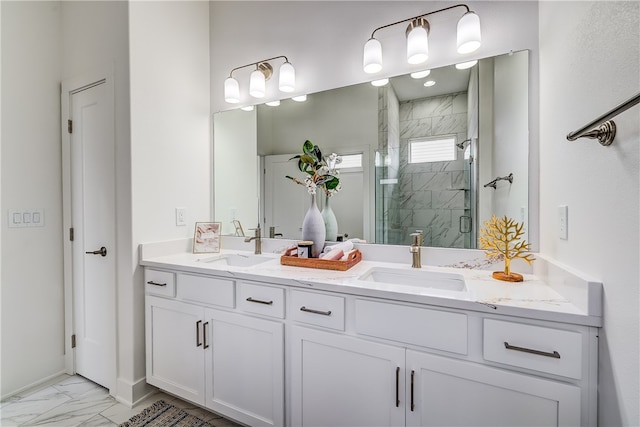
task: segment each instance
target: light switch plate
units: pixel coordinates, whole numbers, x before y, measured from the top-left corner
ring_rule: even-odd
[[[175,210],[176,218],[176,226],[186,226],[186,222],[187,208],[181,207],[182,208],[177,207]]]
[[[559,238],[564,240],[568,240],[568,205],[559,205],[558,208],[558,214],[559,226],[558,230],[559,234]]]

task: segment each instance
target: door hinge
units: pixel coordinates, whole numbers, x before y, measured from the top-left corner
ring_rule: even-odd
[[[74,241],[74,228],[70,228],[69,231],[69,237],[70,241]]]
[[[72,120],[69,119],[68,122],[68,133],[71,134],[72,132],[73,127],[72,124]]]
[[[71,347],[74,348],[76,347],[76,336],[74,333],[71,337]]]

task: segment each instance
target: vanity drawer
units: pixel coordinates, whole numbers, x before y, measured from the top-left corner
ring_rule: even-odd
[[[284,301],[285,303],[284,289],[268,286],[243,282],[238,282],[237,304],[238,308],[246,312],[264,315],[284,319]]]
[[[345,308],[345,301],[344,297],[305,291],[291,290],[291,317],[296,321],[304,323],[343,331],[345,326],[344,318]]]
[[[173,297],[175,296],[175,277],[174,273],[146,268],[144,272],[145,288],[145,292],[151,295],[156,295],[160,296]]]
[[[357,299],[355,303],[355,326],[357,333],[430,348],[467,355],[467,318],[466,314],[388,303]]]
[[[194,302],[200,304],[206,304],[232,308],[234,307],[234,281],[227,279],[214,277],[200,276],[185,274],[178,274],[177,279],[177,297],[182,300]]]
[[[582,374],[582,334],[577,332],[524,324],[508,322],[491,319],[484,319],[483,349],[484,359],[486,360],[581,380]]]

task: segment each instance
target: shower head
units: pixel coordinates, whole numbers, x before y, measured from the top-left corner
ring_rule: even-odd
[[[472,139],[467,139],[461,142],[457,143],[456,142],[456,146],[462,150],[466,149],[465,148],[465,143],[469,142],[470,144],[471,140]]]

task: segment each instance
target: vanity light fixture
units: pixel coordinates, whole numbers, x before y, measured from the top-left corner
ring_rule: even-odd
[[[437,83],[433,80],[429,80],[424,83],[425,88],[426,87],[431,87],[435,85]]]
[[[268,106],[273,106],[271,107],[279,106],[280,104],[280,100],[273,100],[275,101],[271,101],[264,103]]]
[[[476,60],[471,60],[473,61],[462,62],[464,63],[459,63],[455,65],[455,68],[459,70],[463,70],[466,69],[471,68],[476,65],[478,61]]]
[[[249,112],[254,110],[254,106],[252,105],[248,105],[250,106],[244,106],[240,108],[241,110]]]
[[[263,98],[266,94],[266,81],[270,79],[273,74],[273,67],[269,62],[280,58],[284,59],[284,63],[279,67],[279,89],[283,92],[293,92],[295,89],[295,69],[285,56],[277,56],[248,64],[232,69],[229,76],[224,83],[224,93],[225,101],[229,103],[240,103],[240,98],[239,83],[233,76],[233,72],[243,68],[255,66],[255,70],[250,74],[249,92],[252,97],[257,98]]]
[[[364,73],[373,74],[382,70],[382,45],[375,37],[375,33],[379,30],[399,24],[409,22],[406,32],[407,42],[407,60],[409,64],[419,64],[425,62],[428,58],[428,37],[430,30],[430,24],[424,17],[459,7],[465,8],[466,12],[459,20],[457,26],[457,52],[461,54],[471,53],[479,48],[481,44],[481,33],[479,17],[464,4],[459,4],[396,22],[376,28],[372,33],[370,39],[364,44],[363,65]]]
[[[302,94],[304,95],[295,96],[291,98],[293,101],[300,102],[305,102],[307,100],[307,96],[306,94]]]

